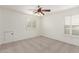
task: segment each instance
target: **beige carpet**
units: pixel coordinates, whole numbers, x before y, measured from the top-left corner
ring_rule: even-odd
[[[41,37],[36,37],[31,39],[19,40],[21,41],[13,42],[9,43],[0,45],[0,52],[5,53],[72,53],[77,52],[78,54],[79,50],[79,47],[74,45],[67,44],[53,39],[50,39],[46,37],[40,36]]]

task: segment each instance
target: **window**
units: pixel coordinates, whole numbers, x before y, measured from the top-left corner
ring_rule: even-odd
[[[79,35],[79,15],[74,15],[72,16],[66,16],[65,19],[65,23],[64,28],[65,34],[72,35]]]
[[[71,25],[70,27],[71,23],[71,19],[70,16],[66,16],[68,17],[65,17],[65,24],[64,28],[65,30],[65,34],[70,34]]]

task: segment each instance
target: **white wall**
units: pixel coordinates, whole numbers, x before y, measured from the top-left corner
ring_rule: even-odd
[[[2,16],[2,12],[0,10],[0,43],[3,39],[3,32],[2,34],[3,28],[3,23]]]
[[[0,8],[0,44],[4,43],[18,40],[25,39],[37,36],[39,35],[39,30],[38,32],[39,26],[39,17],[38,17],[31,15],[27,15],[20,13],[16,11],[11,10],[3,8]],[[26,25],[27,25],[28,21],[26,20],[31,20],[29,21],[36,20],[37,22],[37,26],[36,24],[37,28],[30,28],[28,29]],[[4,33],[9,32],[10,32],[10,31],[14,33],[13,37],[14,35],[13,39],[9,39],[5,40],[5,38]]]
[[[71,9],[58,12],[57,12],[54,14],[48,16],[44,16],[42,20],[43,20],[42,25],[42,35],[47,37],[61,41],[72,44],[77,45],[79,46],[79,37],[73,36],[66,36],[64,33],[64,26],[65,16],[67,16],[79,14],[79,8],[77,7],[78,8],[73,8]]]

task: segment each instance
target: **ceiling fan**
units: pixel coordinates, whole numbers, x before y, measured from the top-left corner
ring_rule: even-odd
[[[40,14],[45,15],[45,12],[51,12],[51,10],[49,9],[45,9],[41,7],[38,5],[36,10],[34,10],[34,13],[39,15]]]

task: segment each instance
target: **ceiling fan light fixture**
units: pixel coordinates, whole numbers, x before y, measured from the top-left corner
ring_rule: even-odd
[[[34,15],[39,16],[44,16],[40,13],[37,13]]]

